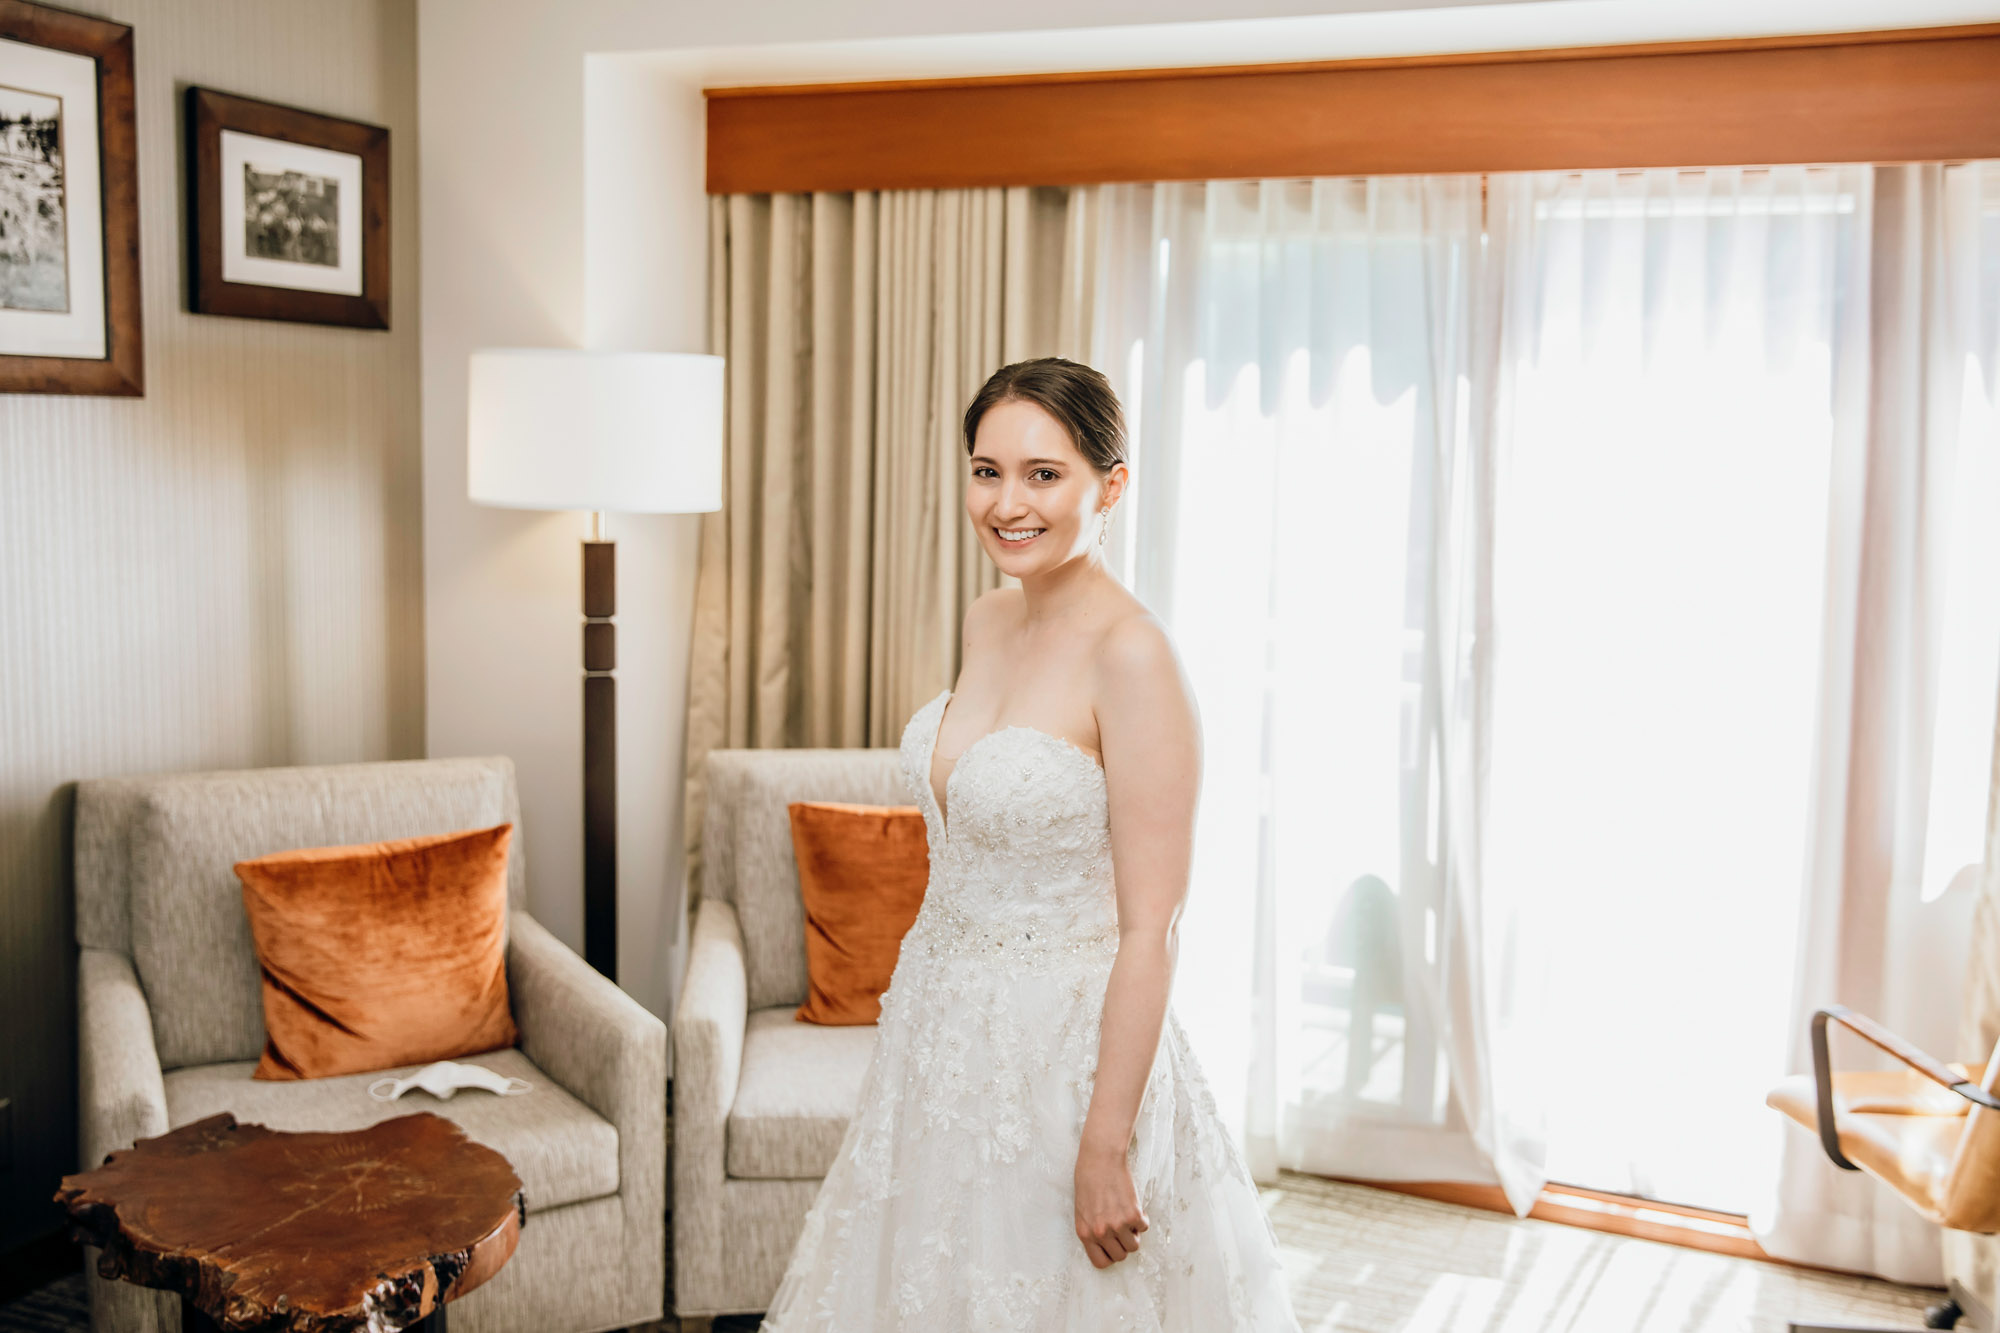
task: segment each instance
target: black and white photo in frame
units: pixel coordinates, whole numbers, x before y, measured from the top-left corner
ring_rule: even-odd
[[[388,200],[389,132],[385,128],[193,86],[187,90],[190,209],[190,309],[200,313],[387,329],[389,264]]]
[[[131,83],[131,29],[124,25],[39,5],[15,4],[0,9],[0,392],[135,394],[141,392],[136,199]]]
[[[222,258],[225,281],[359,296],[362,292],[361,225],[362,163],[359,156],[226,130],[221,132],[223,217],[240,219],[240,225],[226,228]]]
[[[63,328],[51,322],[19,319],[20,312],[74,317],[72,286],[78,303],[87,310],[102,285],[102,250],[86,225],[97,184],[86,171],[78,182],[72,210],[64,176],[64,103],[77,104],[74,87],[70,96],[17,86],[31,81],[46,89],[65,81],[85,87],[94,73],[86,59],[81,79],[25,78],[15,72],[16,84],[0,83],[0,309],[9,318],[3,335],[9,350],[21,350],[25,342],[53,352],[62,342],[82,342],[85,356],[102,353],[102,325]],[[66,128],[79,146],[95,140],[93,106]],[[10,61],[22,50],[68,63],[78,58],[39,52],[15,43],[0,43],[0,62]],[[72,285],[69,270],[72,253],[79,263],[78,281]]]

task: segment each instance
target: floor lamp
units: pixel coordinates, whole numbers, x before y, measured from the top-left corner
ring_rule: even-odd
[[[593,967],[615,981],[617,968],[617,794],[615,639],[615,544],[604,535],[604,512],[655,513],[715,511],[720,508],[723,425],[723,359],[704,355],[595,352],[551,349],[493,349],[471,353],[468,398],[468,494],[474,502],[501,507],[592,511],[590,536],[583,542],[582,653],[583,677],[584,956]]]

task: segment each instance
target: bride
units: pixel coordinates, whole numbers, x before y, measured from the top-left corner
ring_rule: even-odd
[[[1201,773],[1201,733],[1189,685],[1164,626],[1103,567],[1104,530],[1129,481],[1122,410],[1102,374],[1052,357],[1003,367],[976,395],[965,413],[966,514],[987,554],[1021,585],[987,592],[965,614],[961,677],[911,716],[901,739],[901,767],[926,819],[931,878],[886,990],[861,1102],[818,1193],[764,1325],[765,1333],[925,1333],[1296,1330],[1273,1231],[1169,1003]]]

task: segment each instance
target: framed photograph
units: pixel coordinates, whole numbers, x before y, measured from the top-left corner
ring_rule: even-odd
[[[129,26],[21,0],[0,0],[0,392],[140,396],[143,380],[132,30]]]
[[[389,325],[389,134],[388,129],[191,86],[187,93],[186,119],[190,141],[190,309],[202,313],[387,329]]]

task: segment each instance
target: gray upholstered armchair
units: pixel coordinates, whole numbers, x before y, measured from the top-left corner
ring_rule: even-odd
[[[658,1319],[664,1305],[665,1027],[522,912],[524,873],[513,765],[502,757],[219,772],[89,781],[78,786],[75,844],[79,973],[80,1136],[83,1164],[96,1165],[112,1150],[220,1111],[283,1130],[347,1129],[421,1109],[444,1115],[508,1158],[523,1182],[529,1216],[516,1255],[496,1277],[451,1308],[460,1333],[586,1333]],[[365,1092],[375,1073],[281,1084],[251,1080],[264,1039],[259,974],[234,862],[290,848],[357,843],[489,826],[514,820],[507,974],[520,1046],[468,1059],[533,1084],[527,1096],[504,1099],[464,1093],[442,1103],[420,1092],[383,1104]],[[97,1333],[171,1333],[181,1326],[175,1297],[92,1277],[92,1323]]]
[[[686,975],[675,1017],[673,1232],[676,1310],[686,1327],[717,1315],[767,1309],[818,1189],[854,1112],[875,1039],[875,1027],[824,1027],[794,1020],[807,988],[803,907],[786,806],[800,799],[889,805],[910,802],[895,750],[721,750],[708,755],[703,833],[704,893],[693,928]]]

